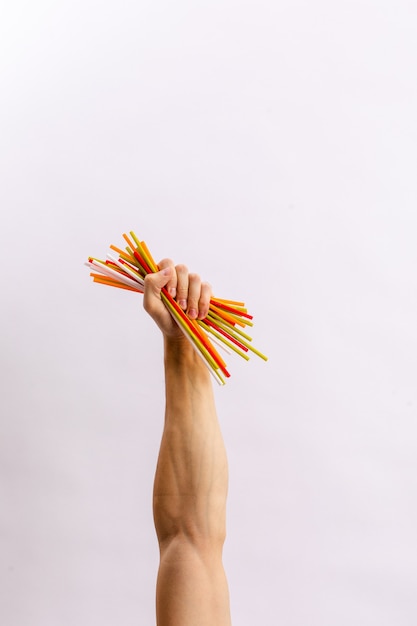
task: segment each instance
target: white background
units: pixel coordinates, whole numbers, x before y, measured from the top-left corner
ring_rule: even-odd
[[[154,624],[154,590],[158,556],[151,515],[152,482],[163,417],[162,344],[157,330],[143,312],[140,295],[93,285],[83,264],[89,254],[104,258],[111,243],[121,245],[123,232],[134,229],[158,260],[168,255],[209,279],[217,296],[244,300],[255,317],[254,344],[270,356],[268,363],[227,358],[232,379],[215,393],[231,466],[226,560],[235,626],[414,626],[417,622],[417,393],[417,246],[417,4],[410,0],[199,1],[5,0],[0,15],[0,229],[1,246],[0,621],[5,626],[126,626]]]

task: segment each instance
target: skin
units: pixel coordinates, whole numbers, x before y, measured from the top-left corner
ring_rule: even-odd
[[[147,276],[145,280],[144,307],[160,328],[164,339],[164,356],[166,403],[164,427],[154,482],[153,507],[155,525],[160,551],[160,563],[157,581],[156,602],[157,626],[231,626],[228,586],[222,562],[222,553],[226,530],[226,504],[228,480],[227,458],[216,412],[210,373],[170,315],[160,298],[161,287],[166,287],[192,319],[202,319],[207,315],[212,288],[196,274],[191,274],[183,264],[175,266],[171,260],[165,258],[159,265],[161,271]]]

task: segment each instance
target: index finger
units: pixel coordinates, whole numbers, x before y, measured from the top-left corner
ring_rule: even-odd
[[[173,299],[176,297],[177,289],[177,275],[175,271],[172,272],[172,277],[167,284],[166,288]],[[175,268],[174,264],[172,260],[168,258],[165,258],[159,262],[158,266],[160,270],[170,267]]]

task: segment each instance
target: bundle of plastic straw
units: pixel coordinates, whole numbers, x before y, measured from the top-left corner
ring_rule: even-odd
[[[226,364],[212,343],[214,343],[230,354],[230,349],[248,361],[250,351],[266,361],[267,357],[251,345],[252,338],[242,330],[247,326],[253,326],[253,316],[249,315],[244,303],[211,297],[208,315],[202,320],[191,319],[164,287],[161,292],[161,298],[172,316],[203,360],[218,383],[222,385],[230,375],[226,368]],[[115,287],[142,293],[144,292],[144,278],[147,274],[160,271],[144,241],[139,241],[134,232],[130,230],[130,236],[122,234],[127,244],[124,251],[111,244],[110,248],[116,255],[109,253],[105,262],[90,256],[86,265],[92,270],[90,274],[95,282]]]

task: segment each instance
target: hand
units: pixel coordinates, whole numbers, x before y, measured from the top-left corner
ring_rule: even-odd
[[[206,282],[202,282],[200,276],[189,272],[185,265],[174,265],[170,259],[164,259],[159,264],[160,271],[153,274],[148,274],[145,278],[144,298],[143,305],[148,314],[152,317],[166,337],[183,337],[182,332],[161,299],[161,291],[164,286],[170,294],[191,319],[204,319],[207,315],[212,293],[211,286]]]

